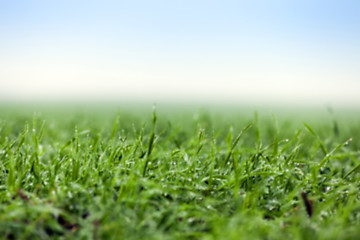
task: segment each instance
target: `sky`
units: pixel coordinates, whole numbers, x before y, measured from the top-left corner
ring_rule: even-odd
[[[82,100],[175,101],[179,102],[206,101],[239,103],[258,102],[322,104],[339,105],[360,105],[360,1],[337,0],[267,1],[250,0],[246,1],[200,1],[195,0],[161,1],[99,1],[65,0],[59,1],[37,0],[1,0],[0,5],[0,101],[59,100]]]

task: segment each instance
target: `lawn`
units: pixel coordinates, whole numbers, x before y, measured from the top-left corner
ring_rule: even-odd
[[[0,107],[0,234],[3,239],[358,239],[360,235],[360,138],[359,111],[343,111],[295,109],[278,111],[258,110],[240,107],[216,108],[176,108],[126,107],[59,107],[44,107],[40,109],[34,107],[5,105]]]

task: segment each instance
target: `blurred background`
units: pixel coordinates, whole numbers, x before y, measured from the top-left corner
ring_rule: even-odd
[[[0,97],[1,103],[34,101],[41,102],[129,102],[188,103],[255,104],[263,105],[271,104],[354,107],[360,107],[360,1],[338,1],[326,0],[298,1],[210,1],[156,1],[99,1],[65,0],[61,1],[21,0],[17,1],[1,0],[0,5]]]

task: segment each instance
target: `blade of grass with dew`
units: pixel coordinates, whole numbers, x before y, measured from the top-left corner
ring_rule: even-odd
[[[253,124],[253,122],[250,123],[243,128],[233,142],[229,151],[225,159],[224,164],[225,165],[227,164],[233,152],[233,151],[235,148],[241,137]]]
[[[146,159],[143,170],[143,176],[147,175],[146,174],[147,168],[150,161],[150,156],[152,152],[155,140],[156,130],[156,123],[157,119],[156,110],[154,107],[153,111],[152,128],[152,130],[149,139],[148,148],[147,152]]]
[[[319,136],[308,124],[304,123],[303,124],[308,131],[317,139],[324,154],[327,155],[328,153],[328,151],[325,145],[321,140]]]

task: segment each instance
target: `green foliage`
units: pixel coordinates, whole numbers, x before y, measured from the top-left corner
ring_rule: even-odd
[[[356,239],[360,233],[360,207],[359,182],[360,178],[359,125],[349,119],[338,119],[286,117],[274,115],[262,117],[258,114],[220,114],[203,110],[196,112],[183,110],[176,114],[172,111],[136,113],[99,110],[84,112],[73,112],[69,110],[51,111],[36,114],[18,110],[10,111],[5,109],[0,116],[0,236],[5,239],[335,239]]]

